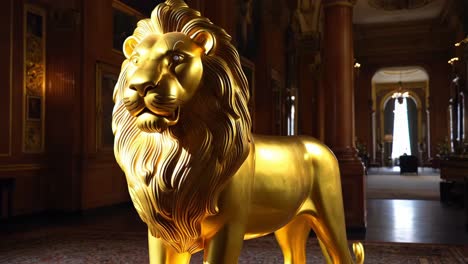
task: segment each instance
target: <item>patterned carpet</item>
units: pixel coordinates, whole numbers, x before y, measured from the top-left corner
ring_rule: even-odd
[[[148,263],[146,234],[141,232],[108,233],[104,230],[66,231],[58,229],[56,230],[39,231],[11,236],[2,236],[0,243],[0,263],[16,263],[20,264],[45,263]],[[468,263],[463,254],[463,247],[458,246],[390,243],[365,243],[366,257],[366,263],[373,264],[404,264],[408,263],[427,264],[449,264]],[[270,264],[283,263],[281,253],[272,235],[262,238],[246,241],[239,263],[258,264],[266,263]],[[307,244],[307,263],[324,263],[316,240],[312,237]],[[202,255],[199,253],[192,257],[191,263],[202,263]]]

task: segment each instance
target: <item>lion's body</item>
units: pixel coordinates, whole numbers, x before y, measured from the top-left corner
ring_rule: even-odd
[[[247,223],[245,233],[245,239],[257,237],[274,232],[284,226],[298,215],[303,214],[317,216],[317,209],[332,205],[340,207],[342,201],[340,180],[333,154],[324,146],[315,139],[307,137],[276,137],[254,136],[255,150],[247,159],[245,163],[233,177],[225,192],[230,192],[229,188],[236,188],[241,185],[243,190],[250,190],[250,192],[235,190],[233,198],[227,195],[223,198],[225,203],[243,203],[242,209],[247,213]],[[318,196],[319,189],[327,184],[330,189]],[[221,213],[224,205],[219,204]],[[322,199],[327,204],[322,204]]]
[[[353,263],[347,243],[338,163],[332,152],[320,142],[310,137],[279,137],[255,136],[251,134],[251,121],[247,105],[249,94],[247,79],[242,71],[238,54],[225,31],[214,25],[180,0],[169,0],[155,8],[150,19],[140,20],[134,34],[124,42],[125,59],[114,93],[113,129],[115,136],[114,150],[117,161],[126,174],[130,195],[137,211],[148,227],[150,262],[158,264],[188,263],[192,253],[203,250],[206,264],[232,264],[237,262],[244,240],[274,232],[283,252],[286,263],[305,263],[305,244],[311,227],[318,236],[326,262]],[[358,264],[363,262],[363,249],[359,243],[354,250]]]
[[[313,206],[321,201],[315,201],[314,193],[326,182],[338,191],[341,191],[339,173],[336,169],[337,164],[329,163],[335,161],[332,153],[315,139],[304,137],[273,137],[255,136],[255,166],[252,170],[253,182],[249,219],[246,233],[250,236],[272,233],[288,223],[296,216],[303,213],[317,215],[317,209]],[[327,204],[340,205],[341,201],[341,192],[334,191],[326,193],[321,197]],[[233,181],[237,180],[234,175]]]
[[[221,194],[219,206],[220,211],[217,215],[209,217],[202,224],[203,236],[209,240],[219,232],[229,222],[242,223],[244,239],[250,239],[273,233],[275,233],[284,250],[288,251],[297,243],[304,244],[312,227],[329,251],[327,259],[338,259],[344,263],[352,263],[352,259],[347,248],[341,190],[340,176],[337,162],[332,152],[325,146],[314,138],[306,137],[280,137],[255,135],[253,150],[244,163]],[[297,250],[294,263],[305,263],[305,251]]]

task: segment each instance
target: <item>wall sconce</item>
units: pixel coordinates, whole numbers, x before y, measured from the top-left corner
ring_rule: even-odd
[[[361,64],[357,62],[356,58],[354,61],[355,62],[353,66],[354,70],[354,75],[355,73],[356,78],[359,77],[360,70]]]
[[[467,37],[460,41],[454,44],[456,48],[457,47],[458,47],[462,45],[463,44],[464,44],[468,43],[468,35]]]
[[[448,61],[448,65],[449,64],[453,66],[459,59],[458,57],[454,57],[452,58]]]
[[[361,66],[362,65],[355,60],[354,67],[355,69],[359,69]]]
[[[448,64],[450,64],[452,70],[452,74],[457,75],[457,68],[456,70],[457,66],[456,65],[459,60],[459,58],[458,57],[455,57],[451,58],[448,62]]]

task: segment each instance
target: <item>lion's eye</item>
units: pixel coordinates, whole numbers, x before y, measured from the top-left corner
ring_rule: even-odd
[[[172,57],[173,62],[178,63],[182,62],[184,60],[184,56],[181,54],[173,54]]]

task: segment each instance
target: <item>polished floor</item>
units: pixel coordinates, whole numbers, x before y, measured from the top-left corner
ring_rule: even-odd
[[[459,204],[444,205],[435,200],[409,200],[387,199],[368,199],[367,204],[367,227],[366,232],[350,232],[350,239],[356,239],[374,242],[434,243],[439,244],[449,244],[468,245],[468,232],[465,226],[466,218],[464,208]],[[6,233],[19,235],[24,232],[41,229],[64,227],[83,229],[103,229],[115,231],[145,231],[145,226],[139,218],[131,204],[124,204],[106,208],[96,209],[73,215],[45,215],[30,217],[17,217],[7,221],[0,221],[0,235]]]
[[[413,200],[388,200],[372,199],[367,201],[367,229],[365,233],[351,233],[349,238],[375,242],[396,242],[450,244],[468,245],[468,233],[465,228],[465,219],[464,210],[458,205],[445,206],[437,201]],[[63,227],[82,229],[104,229],[117,232],[122,231],[145,231],[145,227],[130,204],[125,204],[91,211],[71,216],[42,216],[14,219],[14,221],[3,222],[0,233],[19,234],[33,230]]]
[[[367,227],[365,239],[369,241],[401,242],[418,243],[463,244],[468,246],[468,231],[465,224],[466,220],[465,210],[462,203],[454,201],[452,204],[441,204],[438,199],[426,199],[422,200],[412,199],[368,199],[367,202]],[[440,176],[440,172],[431,168],[418,168],[418,174],[400,176],[400,172],[398,167],[384,167],[380,168],[371,168],[368,173],[368,178],[377,179],[380,175],[389,178],[395,177],[395,180],[385,186],[387,192],[392,191],[397,194],[404,190],[409,196],[418,197],[424,197],[423,195],[419,196],[413,193],[428,191],[428,189],[435,188],[438,193],[438,180]],[[412,181],[404,180],[399,178],[408,178]],[[424,179],[420,181],[415,181],[420,178]],[[402,197],[408,198],[408,195]]]
[[[417,243],[431,243],[468,245],[468,233],[465,227],[465,217],[464,208],[457,204],[449,205],[442,205],[439,201],[419,200],[384,200],[372,199],[367,201],[368,221],[365,240],[370,241],[400,242]]]

